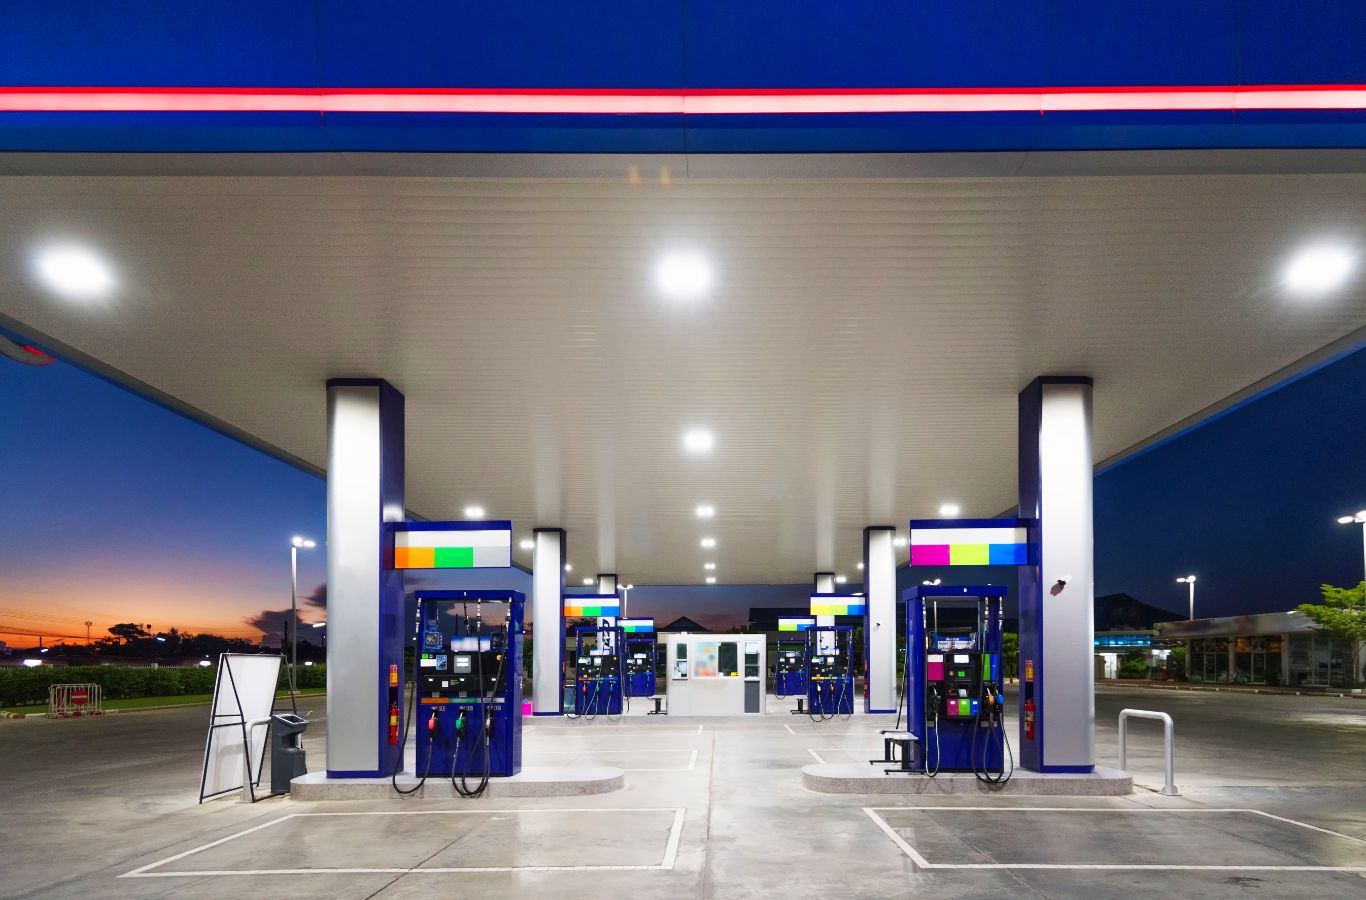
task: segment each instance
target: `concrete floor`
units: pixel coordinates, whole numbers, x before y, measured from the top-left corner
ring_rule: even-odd
[[[1097,692],[1097,760],[1115,764],[1117,713],[1124,706],[1170,711],[1176,721],[1178,799],[1143,790],[1125,799],[841,796],[810,793],[801,787],[800,767],[816,759],[868,759],[890,717],[856,717],[819,724],[785,713],[743,720],[630,716],[618,722],[528,721],[527,762],[616,765],[627,769],[627,789],[599,797],[488,801],[385,801],[300,803],[281,797],[249,806],[232,799],[195,804],[207,709],[196,707],[75,721],[0,721],[0,897],[224,896],[391,897],[431,894],[576,898],[654,893],[682,897],[1002,897],[1244,896],[1366,896],[1366,701],[1267,695],[1192,693],[1105,687]],[[1140,721],[1130,739],[1131,767],[1141,785],[1161,786],[1160,730]],[[306,745],[315,768],[322,762],[322,701],[311,697],[315,725]]]

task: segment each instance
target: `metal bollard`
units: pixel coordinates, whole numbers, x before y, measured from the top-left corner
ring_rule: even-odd
[[[1165,796],[1180,796],[1174,781],[1174,726],[1173,721],[1168,713],[1133,709],[1123,709],[1119,715],[1119,768],[1127,772],[1127,720],[1132,717],[1158,720],[1164,723],[1165,784],[1160,793]]]

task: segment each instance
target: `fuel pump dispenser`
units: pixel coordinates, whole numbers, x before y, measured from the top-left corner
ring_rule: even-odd
[[[775,670],[775,695],[780,699],[796,696],[805,696],[807,687],[806,676],[806,641],[804,637],[779,637],[777,640]]]
[[[576,653],[574,707],[575,715],[592,720],[600,715],[619,716],[623,713],[623,698],[626,676],[623,653],[624,647],[623,633],[619,627],[601,625],[576,628]]]
[[[399,793],[413,793],[430,777],[448,777],[457,793],[469,799],[483,795],[490,778],[516,775],[521,769],[522,731],[523,619],[524,595],[516,591],[417,591],[417,637],[413,697],[400,742],[406,742],[408,727],[416,727],[415,770],[419,783],[409,791],[398,786],[396,769],[392,783]]]
[[[972,772],[978,780],[990,785],[1004,784],[1014,771],[1013,754],[1005,734],[1002,647],[1003,606],[1006,588],[998,586],[923,586],[905,591],[908,647],[906,673],[909,730],[914,734],[917,757],[908,769],[933,777],[941,772]]]
[[[813,626],[806,631],[805,656],[805,674],[808,716],[814,721],[824,721],[839,715],[849,716],[853,714],[854,692],[854,676],[852,664],[853,627],[846,625]]]
[[[657,643],[652,634],[649,638],[637,637],[628,637],[625,642],[626,650],[626,697],[649,697],[655,695],[656,685]]]
[[[622,618],[617,621],[624,641],[625,657],[625,698],[652,697],[656,691],[656,669],[658,658],[658,648],[653,619],[634,619]]]

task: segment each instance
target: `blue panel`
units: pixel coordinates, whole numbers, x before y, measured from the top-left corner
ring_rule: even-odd
[[[0,6],[0,85],[121,86],[227,86],[299,87],[316,85],[315,21],[317,0],[71,0],[13,0]]]
[[[989,548],[989,565],[1023,566],[1027,564],[1028,558],[1028,545],[1004,544],[991,544]]]
[[[196,152],[316,152],[337,150],[320,128],[321,117],[312,113],[0,113],[0,151]]]
[[[696,88],[773,87],[923,87],[1026,86],[1042,83],[1042,0],[1003,3],[998,0],[840,0],[789,0],[781,4],[740,0],[713,0],[689,5],[686,37],[688,83]]]
[[[1361,0],[1244,0],[1244,9],[1240,26],[1242,38],[1241,83],[1284,84],[1337,84],[1366,82],[1366,3]]]
[[[329,0],[319,23],[319,79],[328,86],[662,88],[682,85],[682,0],[577,0],[573,3],[527,0],[518,3],[454,2],[447,0]]]
[[[1109,2],[1094,0],[1048,0],[1046,84],[1052,86],[1207,85],[1237,84],[1237,0],[1143,0],[1139,2]]]

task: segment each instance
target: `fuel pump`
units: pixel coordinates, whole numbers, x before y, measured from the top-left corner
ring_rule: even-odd
[[[978,780],[990,785],[1005,784],[1013,771],[1013,754],[1005,734],[1002,646],[1004,587],[925,586],[905,591],[907,625],[906,696],[909,702],[908,725],[915,737],[918,756],[910,768],[932,777],[942,772],[972,772]],[[1004,759],[1008,753],[1012,757],[1008,768]]]
[[[592,720],[601,715],[620,716],[623,712],[623,700],[626,677],[623,653],[624,648],[623,633],[619,627],[601,625],[576,628],[575,678],[574,707],[576,716]]]
[[[626,698],[654,696],[656,689],[656,669],[658,654],[658,644],[653,634],[646,636],[636,636],[628,634],[625,636]]]
[[[470,799],[483,795],[491,777],[511,776],[520,772],[522,739],[521,695],[524,594],[506,591],[418,591],[417,596],[417,637],[413,692],[401,739],[406,744],[407,728],[416,725],[415,770],[419,782],[410,790],[399,789],[396,769],[392,781],[398,793],[413,793],[431,776],[449,778],[457,794]]]
[[[853,627],[846,625],[833,626],[815,626],[805,631],[805,674],[808,716],[814,721],[824,721],[840,715],[847,717],[853,714],[854,692],[854,678],[852,664]]]
[[[775,670],[775,694],[779,699],[806,695],[806,641],[804,637],[778,637]]]

